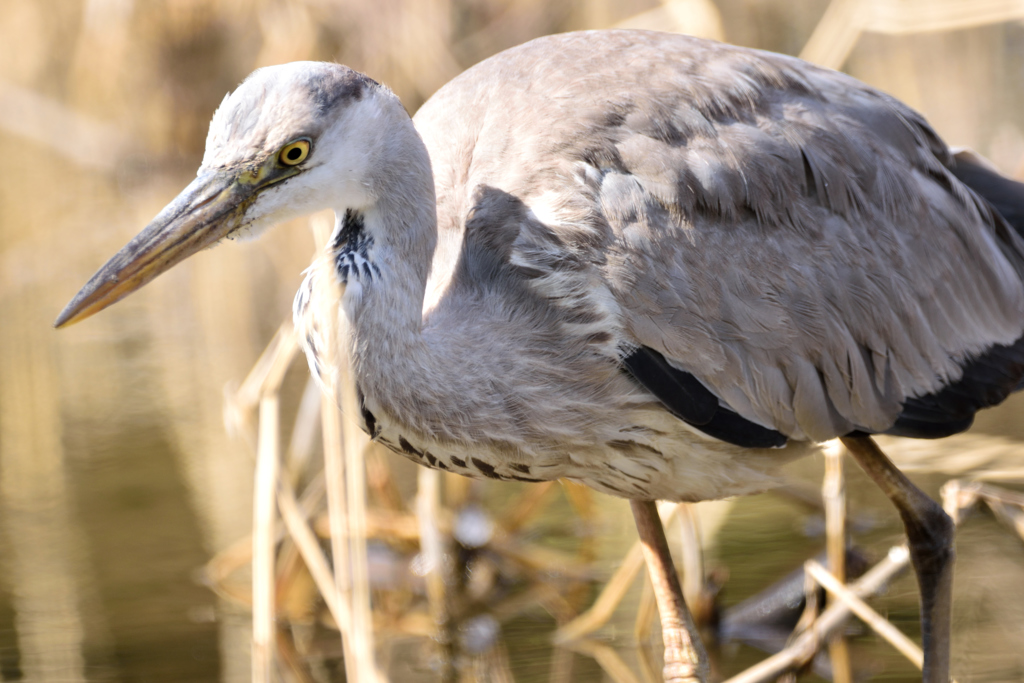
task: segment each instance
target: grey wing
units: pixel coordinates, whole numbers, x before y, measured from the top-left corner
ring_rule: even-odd
[[[681,101],[666,121],[664,111],[653,111],[643,126],[621,129],[614,143],[616,166],[602,169],[596,196],[615,236],[604,269],[631,336],[642,347],[663,355],[674,369],[694,376],[718,398],[723,409],[792,438],[826,439],[856,431],[938,436],[967,427],[975,410],[1003,399],[1024,373],[1024,301],[1021,242],[993,210],[950,174],[950,153],[922,119],[906,107],[843,76],[788,60],[754,56],[736,77],[745,81],[750,104],[734,101],[734,81],[707,82],[706,102],[732,102],[727,115]],[[708,122],[681,145],[648,133],[697,116]]]
[[[746,445],[778,445],[778,439],[825,439],[855,431],[881,432],[893,429],[900,417],[944,420],[950,391],[961,415],[1002,399],[1024,372],[1024,347],[1013,347],[1024,331],[1023,243],[992,208],[950,173],[953,157],[916,112],[848,77],[781,56],[666,34],[621,31],[569,34],[539,39],[480,64],[442,89],[415,117],[434,162],[441,241],[462,229],[475,187],[494,186],[522,200],[535,220],[524,222],[513,255],[547,287],[563,284],[573,299],[584,300],[596,273],[607,299],[592,307],[614,318],[614,336],[627,353],[650,350],[644,361],[654,373],[638,378],[682,418],[722,439]],[[964,387],[965,374],[979,358],[999,386]],[[728,438],[737,425],[745,431],[741,439]]]

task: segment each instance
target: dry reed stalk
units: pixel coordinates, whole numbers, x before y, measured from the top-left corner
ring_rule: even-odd
[[[864,7],[864,30],[892,35],[952,31],[1021,19],[1024,15],[1024,3],[1019,0],[899,0],[862,0]]]
[[[826,529],[826,550],[828,566],[835,579],[841,583],[846,582],[846,506],[843,461],[844,448],[838,440],[833,440],[827,444],[824,450],[825,462],[825,471],[822,494],[824,505]],[[847,640],[840,631],[829,640],[828,647],[834,683],[853,683],[852,668]]]
[[[818,584],[809,576],[805,575],[803,588],[805,604],[804,609],[798,621],[793,630],[793,634],[800,634],[811,628],[821,612],[821,605],[819,599]]]
[[[433,638],[437,632],[432,618],[428,613],[420,611],[414,611],[400,615],[392,626],[392,630],[397,633],[416,636],[424,638]]]
[[[338,314],[342,293],[334,273],[332,258],[317,258],[312,267],[322,270],[316,281],[319,290],[314,300],[320,302],[321,309],[318,318],[326,344],[324,366],[334,371],[325,381],[330,400],[322,402],[322,423],[324,435],[324,466],[334,562],[335,585],[348,607],[348,622],[341,625],[347,680],[371,683],[382,679],[377,667],[375,657],[366,546],[366,481],[362,458],[368,441],[356,422],[359,408],[347,353],[347,322]],[[330,234],[323,221],[313,221],[318,247],[322,251]]]
[[[1024,1],[1015,0],[833,0],[800,54],[801,58],[829,68],[839,69],[853,50],[862,33],[869,32],[891,35],[950,31],[1024,19]]]
[[[250,373],[252,391],[259,393],[259,421],[253,509],[253,555],[252,559],[253,623],[252,676],[254,683],[268,683],[272,680],[274,668],[276,597],[276,495],[281,463],[279,391],[287,370],[297,352],[297,343],[290,322],[285,322],[257,364],[258,372]]]
[[[992,497],[985,497],[985,502],[998,520],[1014,531],[1024,541],[1024,512],[1020,508],[1014,509],[1005,501]]]
[[[405,502],[397,486],[390,468],[385,458],[383,447],[370,443],[367,447],[364,456],[367,483],[379,506],[387,510],[398,512],[406,510]]]
[[[962,521],[963,514],[973,508],[978,502],[977,492],[973,485],[964,486],[964,482],[955,479],[946,482],[940,490],[944,510],[958,527]]]
[[[643,556],[640,543],[638,541],[633,544],[616,571],[609,580],[591,607],[570,622],[560,627],[553,636],[553,641],[557,644],[567,644],[583,637],[599,629],[609,620],[643,566]]]
[[[452,618],[445,585],[448,559],[446,549],[446,535],[442,534],[440,526],[441,490],[441,471],[421,467],[417,473],[417,491],[415,501],[415,512],[419,528],[421,569],[426,581],[427,597],[435,633],[434,637],[442,651],[443,660],[442,681],[454,680],[456,675],[453,654],[454,642]]]
[[[350,400],[346,401],[344,415],[349,418],[345,423],[345,454],[348,512],[348,537],[350,546],[351,580],[352,597],[350,601],[352,632],[360,676],[357,680],[372,683],[382,679],[376,665],[372,614],[371,610],[366,527],[366,481],[362,458],[369,444],[363,433],[354,423],[353,416],[358,414],[354,385],[346,382],[351,393]]]
[[[321,425],[323,438],[324,474],[332,555],[333,581],[340,605],[339,611],[349,618],[338,622],[347,680],[359,681],[359,666],[353,645],[349,567],[348,531],[345,474],[342,458],[344,445],[341,417],[337,402],[337,375],[330,372],[337,369],[337,353],[338,327],[337,312],[331,302],[340,301],[340,290],[327,259],[320,258],[333,230],[332,222],[326,215],[320,214],[310,219],[318,256],[311,267],[323,270],[317,281],[320,287],[314,300],[321,302],[322,309],[318,318],[322,326],[321,336],[328,341],[323,350],[323,366],[327,369],[324,390],[328,400],[321,400]]]
[[[417,515],[411,514],[377,510],[368,510],[367,517],[367,537],[384,539],[418,544],[420,540],[420,529]],[[314,529],[321,538],[330,538],[330,522],[328,516],[320,516],[314,523]],[[443,523],[440,527],[443,532],[451,526]]]
[[[808,560],[805,564],[805,572],[810,576],[830,594],[845,605],[859,618],[882,637],[890,643],[919,669],[923,669],[923,653],[921,649],[888,621],[847,588],[828,571],[814,560]]]
[[[951,480],[944,485],[941,491],[944,509],[958,525],[964,514],[977,506],[978,501],[984,502],[998,521],[1002,523],[1024,540],[1024,494],[979,482],[965,482],[958,480]]]
[[[281,667],[283,680],[289,683],[320,683],[307,674],[304,658],[297,649],[296,644],[287,631],[279,630],[275,644]]]
[[[277,552],[275,589],[276,597],[276,617],[278,626],[276,630],[279,642],[283,634],[289,642],[294,642],[292,626],[305,627],[311,626],[316,620],[319,591],[296,543],[286,535]],[[281,652],[277,652],[279,666],[282,666]]]
[[[846,581],[846,541],[845,518],[846,509],[845,492],[845,482],[843,468],[843,452],[844,448],[840,442],[833,440],[827,444],[824,450],[825,460],[825,473],[822,494],[824,505],[826,528],[826,548],[828,567],[834,577],[841,582]]]
[[[251,564],[253,555],[253,537],[251,532],[219,552],[205,564],[204,573],[207,582],[212,590],[222,597],[251,609],[252,603],[252,595],[251,580],[246,582],[244,590],[238,585],[232,584],[228,580],[231,575],[243,566]],[[325,494],[323,476],[315,477],[307,486],[301,498],[297,503],[299,513],[302,519],[308,519],[312,512],[322,501]],[[285,530],[279,525],[275,525],[274,543],[278,543],[283,539]]]
[[[246,586],[244,593],[227,583],[228,577],[243,566],[251,564],[253,554],[252,537],[250,533],[219,552],[206,563],[203,572],[206,582],[214,592],[224,598],[243,605],[251,607],[252,590],[250,585]]]
[[[332,616],[337,624],[349,623],[350,618],[346,611],[347,607],[340,596],[328,563],[313,532],[307,523],[305,516],[299,508],[293,488],[287,478],[279,476],[277,484],[277,503],[286,527],[310,573]]]
[[[852,51],[862,32],[862,26],[860,0],[832,0],[808,41],[799,55],[801,59],[830,68],[839,69]]]
[[[351,618],[338,623],[341,635],[345,661],[347,680],[359,680],[356,659],[351,636],[352,621],[351,616],[351,583],[349,577],[350,564],[347,531],[347,509],[345,479],[343,463],[343,443],[341,415],[332,397],[321,403],[321,421],[323,433],[324,470],[332,555],[333,577],[337,593],[345,606],[343,611]],[[330,363],[331,359],[327,358],[324,363]],[[330,335],[334,331],[326,331]]]
[[[676,32],[721,41],[725,41],[725,33],[721,13],[711,0],[663,0],[660,6],[640,13],[616,24],[614,28],[624,28]]]
[[[306,384],[294,422],[292,433],[287,451],[286,465],[288,477],[294,487],[300,480],[309,469],[317,438],[320,431],[320,420],[322,396],[320,388],[311,376]]]
[[[270,683],[273,675],[273,647],[276,640],[274,636],[275,604],[275,491],[279,468],[279,431],[278,398],[275,392],[263,397],[260,402],[259,433],[254,498],[252,575],[253,613],[252,680],[256,683]]]
[[[252,436],[255,430],[252,419],[260,404],[261,399],[270,392],[276,391],[275,386],[279,387],[285,373],[298,352],[298,345],[291,320],[289,319],[282,323],[243,381],[235,391],[226,394],[224,404],[224,421],[230,434],[241,434],[250,444],[254,443]]]
[[[679,503],[676,509],[680,525],[680,539],[682,574],[681,580],[684,598],[696,623],[700,625],[706,623],[710,617],[712,607],[707,592],[704,558],[696,505],[689,503]]]
[[[824,610],[810,628],[795,638],[792,643],[783,650],[729,679],[724,683],[766,683],[774,680],[786,672],[801,666],[810,660],[823,642],[849,618],[851,609],[842,602],[836,602]],[[905,544],[891,549],[885,558],[848,587],[852,594],[861,597],[876,594],[896,576],[909,566],[909,552]]]

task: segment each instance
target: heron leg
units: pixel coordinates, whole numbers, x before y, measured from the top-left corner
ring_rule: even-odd
[[[662,524],[655,502],[631,500],[631,505],[647,566],[650,574],[661,619],[665,652],[664,683],[705,683],[708,675],[708,659],[685,601],[670,553]]]
[[[924,656],[923,683],[950,683],[950,635],[953,571],[955,558],[954,537],[954,523],[941,506],[916,487],[888,458],[869,436],[853,436],[840,439],[868,475],[883,491],[897,508],[905,526],[912,561],[918,581],[921,595],[921,624]]]

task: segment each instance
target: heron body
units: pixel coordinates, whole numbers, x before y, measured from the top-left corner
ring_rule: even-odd
[[[373,438],[424,465],[473,476],[532,481],[566,477],[631,500],[700,500],[763,490],[780,464],[812,450],[816,441],[877,433],[936,438],[967,429],[976,410],[1001,402],[1024,378],[1024,248],[1019,187],[975,163],[957,160],[924,120],[909,107],[848,77],[791,58],[674,35],[627,30],[554,35],[508,50],[474,67],[445,86],[411,119],[389,89],[339,64],[297,63],[258,70],[220,105],[212,124],[197,180],[91,280],[57,321],[65,325],[107,306],[190,254],[225,237],[253,234],[291,217],[331,207],[339,217],[330,243],[295,298],[295,320],[314,374],[328,372],[324,344],[347,344],[359,392],[364,425]],[[350,332],[340,339],[327,336],[314,301],[325,273],[341,284],[342,300],[326,302],[341,312]]]
[[[920,406],[963,378],[972,361],[999,344],[1013,347],[1010,372],[1020,374],[1024,350],[1012,346],[1024,332],[1021,246],[987,206],[951,176],[949,152],[920,117],[899,103],[849,78],[787,58],[671,35],[600,31],[539,39],[482,63],[442,88],[413,119],[423,145],[410,138],[379,164],[402,169],[376,181],[367,205],[341,207],[330,254],[347,289],[344,303],[368,431],[382,443],[424,464],[470,475],[509,479],[573,478],[608,493],[633,498],[698,500],[763,490],[777,465],[808,450],[809,442],[861,431],[943,435],[965,428],[972,411],[992,400],[988,392],[964,406],[941,404],[930,422],[919,420]],[[368,79],[364,98],[349,104],[367,118],[398,103]],[[298,329],[314,326],[306,293],[295,302]],[[264,70],[239,91],[276,76]],[[1000,399],[1010,389],[1006,384],[985,386]],[[418,178],[433,170],[435,193]],[[389,218],[423,206],[415,218]],[[402,232],[401,245],[388,239],[388,232]]]

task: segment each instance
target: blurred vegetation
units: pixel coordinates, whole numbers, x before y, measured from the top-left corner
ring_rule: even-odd
[[[827,0],[342,0],[4,0],[0,5],[0,138],[7,153],[0,169],[0,678],[7,680],[243,681],[248,679],[248,613],[193,580],[197,567],[248,533],[251,519],[252,451],[245,437],[226,433],[222,417],[224,386],[237,386],[289,311],[292,295],[314,249],[304,221],[278,229],[256,243],[234,244],[200,255],[104,314],[57,335],[49,324],[82,282],[186,184],[201,159],[209,117],[226,93],[256,67],[299,59],[340,61],[390,85],[412,113],[442,84],[479,60],[544,33],[624,25],[686,31],[756,47],[799,55],[826,14]],[[952,0],[862,2],[881,13],[838,66],[920,109],[951,144],[973,146],[1009,174],[1021,174],[1024,153],[1024,27],[1010,11],[999,21],[998,2],[963,0],[959,5],[994,8],[994,19],[920,33],[886,28],[882,10],[927,20],[958,4]],[[741,502],[722,530],[717,557],[725,564],[735,558],[727,602],[746,596],[800,562],[814,543],[796,531],[799,513],[760,498]],[[528,617],[505,628],[526,635],[508,645],[516,681],[548,679],[550,651]],[[977,552],[991,570],[962,561],[976,612],[996,596],[981,589],[1022,569],[1010,545],[993,554],[991,538]],[[602,498],[591,525],[602,530],[594,572],[605,577],[631,537],[618,502]],[[1021,679],[1024,662],[1009,646],[993,659],[959,651],[958,660],[980,681]],[[1020,398],[979,418],[981,430],[1024,440]],[[790,553],[765,558],[772,576],[742,578],[752,542],[776,533]],[[285,425],[296,414],[305,383],[304,368],[295,366],[284,383]],[[400,495],[408,502],[416,483],[411,464],[386,456]],[[989,628],[1024,628],[1018,600],[1004,602]],[[577,534],[564,499],[544,523],[569,539]],[[497,510],[525,487],[496,487],[472,494]],[[595,664],[576,664],[576,680],[597,680]],[[913,588],[901,587],[903,606],[913,620]],[[899,665],[890,680],[914,680]],[[412,656],[396,644],[395,657]],[[964,641],[988,647],[979,636]]]

